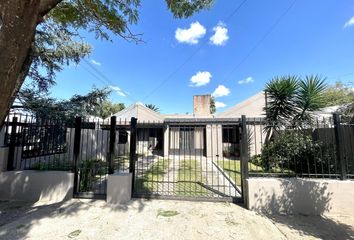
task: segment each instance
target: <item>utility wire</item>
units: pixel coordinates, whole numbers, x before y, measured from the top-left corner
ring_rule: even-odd
[[[226,76],[223,81],[219,82],[222,83],[224,83],[228,81],[229,80],[228,76],[229,76],[235,72],[242,64],[248,60],[248,59],[253,53],[262,43],[272,32],[281,21],[290,11],[293,7],[297,1],[298,0],[294,0],[289,6],[277,19],[271,26],[268,30],[257,43],[253,46],[248,54],[231,70]]]
[[[143,101],[145,100],[153,94],[165,84],[191,60],[200,50],[202,48],[209,42],[209,41],[208,37],[203,43],[199,45],[197,49],[183,62],[162,81],[161,81],[159,85],[147,94],[142,100]],[[227,23],[241,8],[248,0],[243,0],[234,10],[229,16],[225,18],[224,22]]]
[[[82,65],[81,65],[85,71],[86,70],[89,73],[95,78],[105,84],[108,84],[112,86],[113,87],[117,85],[107,77],[99,70],[88,61],[85,59],[83,59],[87,66],[91,68],[94,72],[91,71]],[[120,90],[125,96],[127,98],[133,102],[133,103],[138,101],[132,97],[124,91],[122,90]]]

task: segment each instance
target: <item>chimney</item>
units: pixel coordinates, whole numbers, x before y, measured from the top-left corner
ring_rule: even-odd
[[[211,114],[210,107],[211,99],[211,95],[209,94],[207,95],[197,95],[193,96],[193,111],[194,115],[204,116],[209,115]]]

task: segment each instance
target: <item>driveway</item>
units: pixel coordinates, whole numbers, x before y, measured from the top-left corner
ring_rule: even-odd
[[[57,204],[36,204],[33,211],[29,211],[30,206],[23,204],[24,210],[23,215],[19,214],[21,204],[5,202],[0,202],[0,219],[8,218],[9,223],[0,226],[0,239],[136,239],[250,239],[354,239],[354,217],[344,216],[332,218],[298,216],[294,217],[287,217],[283,216],[268,218],[247,210],[237,205],[226,203],[193,202],[160,200],[145,200],[139,199],[133,200],[126,205],[113,207],[108,205],[103,201],[93,200],[74,200]],[[11,217],[13,211],[16,215]]]

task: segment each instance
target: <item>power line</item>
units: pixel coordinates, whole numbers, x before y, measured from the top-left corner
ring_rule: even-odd
[[[294,0],[289,6],[277,19],[268,30],[262,37],[252,48],[248,54],[225,76],[229,76],[237,70],[243,63],[247,61],[247,60],[253,53],[261,44],[272,32],[281,21],[290,11],[293,7],[297,1],[298,0]],[[229,78],[225,77],[223,81],[220,82],[223,83],[228,82]]]
[[[148,93],[142,100],[143,101],[145,100],[153,94],[165,84],[180,70],[199,52],[201,48],[205,46],[209,41],[207,38],[202,44],[200,44],[198,48],[183,62],[162,81],[161,82],[158,86]],[[234,10],[229,16],[225,18],[224,22],[227,23],[241,8],[248,0],[243,0]]]
[[[92,72],[82,65],[81,65],[84,69],[98,80],[105,84],[108,84],[112,86],[113,87],[117,85],[107,77],[99,70],[88,61],[85,59],[82,60],[87,64],[85,65],[89,66],[94,72],[94,73]],[[133,102],[137,102],[137,100],[132,97],[123,90],[119,90],[125,95],[125,97],[129,99]]]

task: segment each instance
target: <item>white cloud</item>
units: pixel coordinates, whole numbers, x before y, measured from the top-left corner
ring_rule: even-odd
[[[100,62],[93,60],[90,61],[95,65],[100,66],[102,65]]]
[[[215,45],[220,46],[225,44],[229,38],[228,34],[228,30],[224,24],[220,22],[214,28],[213,27],[214,35],[210,37],[210,42]]]
[[[109,86],[109,88],[111,88],[113,90],[119,95],[123,97],[126,97],[127,96],[126,93],[125,94],[123,90],[122,90],[117,86]]]
[[[212,76],[210,72],[206,71],[201,72],[201,70],[191,77],[190,82],[190,86],[197,87],[207,85],[209,83]]]
[[[219,97],[228,96],[230,94],[230,90],[223,85],[219,85],[212,94],[212,96],[216,97],[215,98]]]
[[[348,20],[344,25],[345,29],[347,27],[350,27],[354,25],[354,16]]]
[[[247,77],[246,79],[238,81],[238,84],[242,84],[240,85],[244,84],[253,83],[254,81],[255,80],[251,77]]]
[[[223,108],[227,106],[225,103],[216,101],[215,103],[215,107],[218,108]]]
[[[198,43],[200,38],[201,38],[205,35],[206,31],[205,27],[198,22],[195,22],[191,23],[189,28],[188,29],[184,29],[178,28],[177,29],[175,33],[175,38],[176,38],[178,42],[192,44],[196,44]]]

